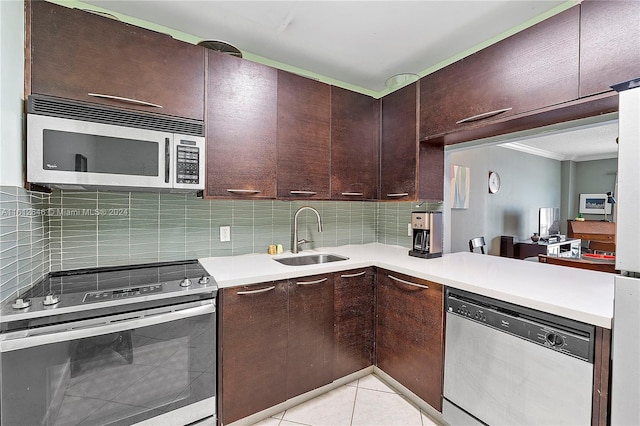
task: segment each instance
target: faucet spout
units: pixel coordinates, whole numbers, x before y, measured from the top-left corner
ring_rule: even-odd
[[[308,210],[314,212],[316,216],[318,225],[318,232],[323,232],[322,221],[319,212],[315,208],[308,206],[304,206],[299,208],[296,212],[294,216],[294,225],[292,243],[292,253],[299,253],[299,246],[306,243],[311,242],[306,240],[298,240],[298,219],[301,212]]]

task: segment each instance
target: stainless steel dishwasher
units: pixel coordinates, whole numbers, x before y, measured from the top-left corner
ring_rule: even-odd
[[[459,290],[446,289],[446,332],[443,419],[451,425],[587,425],[591,423],[595,326],[590,325]]]

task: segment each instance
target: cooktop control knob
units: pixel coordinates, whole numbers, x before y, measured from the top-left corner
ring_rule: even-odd
[[[50,293],[46,295],[42,303],[46,306],[51,306],[56,304],[60,301],[59,297],[52,293]]]
[[[185,278],[180,282],[180,286],[183,287],[188,287],[192,284],[190,279],[189,278]]]
[[[209,276],[204,275],[199,279],[198,283],[201,284],[208,284],[210,280]]]
[[[11,306],[15,309],[23,309],[27,308],[31,306],[31,303],[30,299],[17,298],[13,304]]]

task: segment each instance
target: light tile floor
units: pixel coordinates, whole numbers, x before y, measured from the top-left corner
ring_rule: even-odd
[[[358,380],[338,388],[255,424],[252,426],[343,426],[438,426],[439,424],[430,418],[422,411],[385,383],[375,375],[368,375]]]

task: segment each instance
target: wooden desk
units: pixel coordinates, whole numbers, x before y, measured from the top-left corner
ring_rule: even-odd
[[[615,242],[616,243],[615,235],[616,233],[616,223],[612,222],[596,221],[582,221],[568,220],[568,238],[575,238],[590,241],[589,249],[608,252],[616,252]]]
[[[565,258],[543,255],[542,254],[537,256],[540,263],[545,263],[578,268],[611,273],[618,273],[615,268],[615,263],[592,261],[583,259],[569,258]]]

